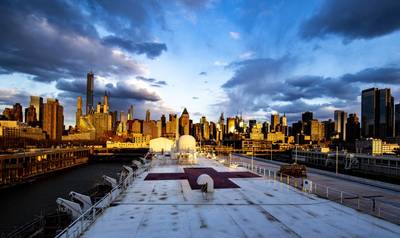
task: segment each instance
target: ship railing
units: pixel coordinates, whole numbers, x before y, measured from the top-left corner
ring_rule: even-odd
[[[136,177],[144,172],[149,170],[148,166],[143,166],[137,170],[132,174],[130,174],[106,195],[91,207],[75,220],[66,228],[57,234],[56,238],[77,238],[87,230],[87,228],[95,222],[97,218],[101,216],[107,208],[111,206],[111,205],[127,188],[130,185],[135,181]]]
[[[245,168],[267,179],[280,182],[300,190],[314,194],[318,196],[357,210],[363,213],[366,213],[390,222],[400,225],[400,207],[385,201],[381,201],[381,196],[368,196],[351,192],[339,190],[328,186],[317,183],[308,179],[312,185],[307,191],[303,185],[303,178],[299,178],[279,173],[275,170],[269,169],[265,166],[261,166],[257,164],[253,164],[241,161],[235,161],[231,164]]]

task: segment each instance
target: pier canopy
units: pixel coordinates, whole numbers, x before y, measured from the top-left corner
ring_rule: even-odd
[[[178,152],[192,152],[196,151],[196,141],[194,137],[190,135],[183,135],[178,139],[177,146]]]
[[[150,140],[149,145],[150,151],[153,152],[157,153],[162,152],[171,152],[172,147],[174,142],[173,141],[166,138],[161,137],[159,138],[158,138]]]

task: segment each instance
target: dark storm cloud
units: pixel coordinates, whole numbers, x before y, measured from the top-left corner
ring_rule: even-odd
[[[166,81],[162,80],[157,80],[153,78],[148,78],[141,76],[137,76],[136,79],[140,80],[145,82],[152,83],[151,86],[156,87],[160,87],[168,85]]]
[[[370,83],[395,84],[399,84],[400,82],[400,68],[394,67],[385,67],[383,68],[368,68],[359,72],[355,74],[348,74],[343,76],[343,80],[347,82],[353,82]]]
[[[298,77],[286,79],[284,88],[282,89],[283,93],[275,96],[274,98],[280,100],[288,101],[295,100],[302,98],[307,99],[312,99],[320,97],[326,97],[335,98],[343,100],[355,100],[357,96],[359,91],[359,87],[355,86],[349,82],[344,81],[343,78],[328,78],[317,76],[302,76]]]
[[[161,55],[163,51],[167,51],[167,47],[166,44],[162,43],[147,42],[141,43],[136,43],[130,40],[128,40],[113,36],[109,36],[104,38],[103,41],[106,45],[117,46],[132,53],[139,54],[145,54],[149,59],[153,59]]]
[[[166,86],[167,84],[167,82],[162,80],[161,81],[157,81],[156,84]]]
[[[110,95],[110,97],[124,99],[134,99],[140,101],[146,100],[147,101],[159,101],[160,97],[155,93],[142,88],[135,87],[135,86],[124,81],[119,81],[115,84],[110,83],[106,84],[102,84],[101,82],[96,82],[95,92],[94,92],[96,96],[103,95],[107,91]],[[85,95],[86,83],[84,80],[59,80],[56,85],[57,90],[58,89],[65,92],[59,95],[63,97],[75,97],[79,95]]]
[[[400,27],[400,1],[396,0],[371,0],[367,1],[363,0],[326,0],[318,11],[301,26],[300,31],[300,35],[304,38],[324,37],[324,36],[332,34],[342,36],[347,39],[365,39],[372,38],[388,34],[398,30]]]
[[[242,61],[234,62],[227,66],[226,68],[235,70],[235,75],[222,86],[224,88],[230,88],[241,85],[247,85],[249,79],[258,83],[261,88],[267,87],[266,83],[270,83],[274,81],[280,76],[287,67],[293,63],[293,59],[286,56],[278,59],[266,58],[251,59]]]
[[[207,72],[202,71],[202,72],[199,73],[200,76],[207,76]]]
[[[360,94],[361,90],[367,87],[372,83],[377,83],[393,85],[400,83],[400,68],[394,67],[368,68],[352,74],[348,74],[338,77],[326,77],[310,75],[296,76],[292,76],[295,60],[287,57],[275,59],[256,59],[237,62],[231,64],[227,67],[233,70],[233,76],[222,87],[227,94],[228,100],[223,104],[230,114],[238,111],[251,112],[255,112],[260,110],[293,113],[297,113],[308,110],[317,112],[319,116],[325,116],[332,112],[333,108],[341,108],[353,111],[360,106],[356,99]]]
[[[153,82],[158,81],[156,79],[152,78],[148,78],[141,76],[137,76],[136,79],[143,81],[152,83]]]
[[[153,0],[144,1],[132,0],[115,0],[111,1],[105,0],[87,0],[85,5],[90,13],[90,18],[95,20],[100,23],[109,31],[124,38],[136,41],[141,41],[145,38],[150,38],[151,34],[150,29],[154,26],[159,26],[163,29],[166,28],[165,24],[164,13],[159,1]]]
[[[133,37],[137,42],[130,40],[134,51],[138,54],[145,54],[151,58],[158,56],[167,48],[164,44],[152,43],[146,43],[150,33],[148,28],[153,20],[153,16],[162,14],[154,9],[155,5],[139,1],[121,2],[119,6],[114,0],[109,9],[104,8],[109,4],[101,1],[97,5],[91,1],[0,1],[0,27],[5,34],[0,34],[0,63],[3,73],[19,72],[31,75],[33,80],[44,82],[55,81],[61,78],[73,78],[80,77],[90,69],[103,76],[112,75],[123,75],[141,73],[142,67],[133,60],[113,52],[109,45],[105,44],[99,36],[95,26],[107,23],[106,28],[111,24],[122,25],[123,29],[110,27],[109,31],[119,36],[122,41],[126,35],[133,31],[142,32],[138,37]],[[154,10],[153,14],[147,14],[149,9]],[[96,15],[100,10],[105,15]],[[111,14],[115,14],[113,18],[108,18]]]

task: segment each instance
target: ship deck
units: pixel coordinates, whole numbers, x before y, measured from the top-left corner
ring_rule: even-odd
[[[212,168],[219,172],[230,172],[247,171],[243,168],[227,168],[214,161],[200,158],[197,166],[184,166],[173,164],[160,164],[157,160],[150,171],[143,174],[127,189],[121,197],[96,220],[83,235],[83,237],[211,237],[387,237],[400,237],[400,226],[385,221],[341,205],[298,190],[280,182],[260,177],[248,178],[230,178],[239,188],[225,188],[217,189],[206,197],[200,190],[191,188],[189,181],[185,179],[173,180],[144,180],[149,173],[184,173],[184,168],[193,167]]]

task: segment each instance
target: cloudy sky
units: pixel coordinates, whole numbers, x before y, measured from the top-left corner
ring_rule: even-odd
[[[107,90],[111,95],[111,106],[113,110],[126,110],[131,103],[137,107],[136,117],[143,117],[145,108],[153,111],[153,119],[157,119],[161,113],[180,112],[186,106],[191,116],[196,121],[202,114],[215,121],[222,111],[227,115],[242,113],[246,119],[253,118],[265,120],[273,112],[286,113],[290,121],[298,120],[302,111],[311,110],[320,119],[333,118],[333,110],[342,109],[351,112],[360,112],[360,90],[370,87],[391,87],[397,104],[400,98],[400,0],[321,0],[293,1],[197,0],[146,1],[124,0],[25,0],[2,0],[0,6],[0,110],[18,101],[27,107],[30,94],[58,98],[64,106],[66,124],[74,124],[75,99],[79,95],[85,96],[86,73],[91,70],[95,73],[95,93],[98,98]]]

